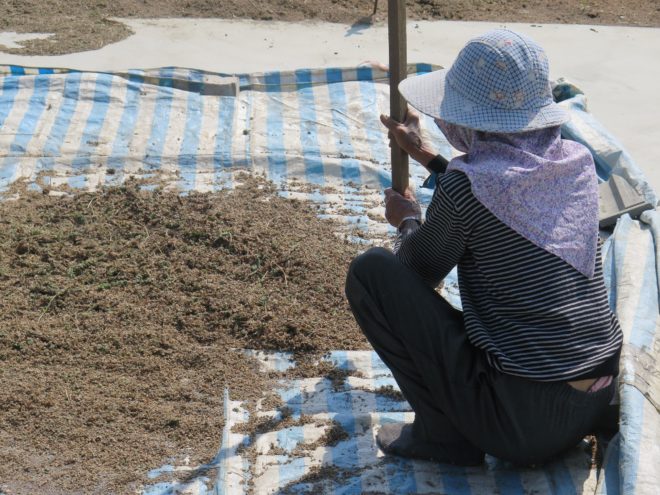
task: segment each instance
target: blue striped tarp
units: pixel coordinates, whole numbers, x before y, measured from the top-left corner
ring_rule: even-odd
[[[387,232],[382,220],[381,193],[390,184],[388,139],[377,117],[390,106],[386,72],[371,67],[319,69],[232,75],[171,67],[110,73],[0,66],[0,193],[6,200],[19,195],[23,187],[56,194],[75,194],[76,190],[92,191],[101,186],[119,184],[129,177],[141,178],[146,187],[163,186],[180,191],[211,191],[235,184],[237,170],[248,170],[273,180],[284,195],[311,199],[319,204],[324,216],[333,217],[362,232],[356,240],[372,237],[383,241]],[[580,446],[563,459],[537,470],[518,470],[491,458],[485,467],[467,469],[383,458],[374,446],[373,433],[377,424],[411,417],[408,405],[373,392],[382,385],[394,383],[373,353],[334,352],[330,357],[340,367],[357,369],[361,375],[349,377],[345,388],[335,391],[322,379],[282,382],[277,392],[294,413],[317,421],[262,434],[256,441],[257,455],[254,465],[235,448],[245,439],[231,431],[231,425],[247,420],[239,397],[226,397],[227,424],[218,456],[206,467],[217,468],[219,475],[194,477],[185,486],[164,482],[144,488],[144,494],[187,493],[246,493],[246,477],[250,477],[257,493],[274,493],[285,487],[292,493],[391,493],[512,494],[543,493],[654,494],[658,492],[660,451],[658,303],[658,212],[646,212],[639,222],[624,216],[606,243],[605,255],[611,304],[620,318],[626,338],[619,389],[622,408],[620,433],[607,449],[605,466],[599,471],[588,466],[589,456]],[[565,80],[555,85],[555,95],[574,117],[563,129],[564,136],[583,142],[594,152],[600,177],[621,174],[654,204],[658,199],[631,158],[586,110],[584,94]],[[321,436],[334,418],[350,435],[333,447],[297,448]],[[423,134],[448,158],[453,151],[430,119],[422,120]],[[320,482],[307,476],[314,465],[334,468],[335,476]],[[445,281],[444,296],[460,308],[454,273]],[[422,166],[411,164],[412,183],[421,185],[426,175]],[[193,468],[167,465],[152,472],[154,476]],[[265,364],[286,366],[286,356],[269,356]],[[433,70],[429,64],[410,65],[409,74]],[[418,188],[418,197],[426,203],[433,191]]]
[[[294,419],[300,418],[300,424],[259,434],[254,443],[257,453],[256,461],[251,466],[240,453],[240,445],[247,440],[245,435],[233,432],[232,428],[248,419],[240,401],[228,401],[226,409],[228,419],[223,440],[221,467],[213,494],[234,495],[246,493],[244,478],[252,481],[254,493],[267,494],[283,493],[302,494],[315,493],[353,495],[365,493],[384,494],[502,494],[519,495],[537,493],[549,494],[594,493],[598,474],[590,466],[590,447],[585,441],[563,458],[537,469],[522,469],[488,456],[484,466],[466,468],[429,462],[408,460],[383,455],[376,445],[375,435],[380,425],[390,422],[412,421],[414,416],[407,402],[382,392],[382,387],[397,387],[390,372],[373,351],[334,351],[327,357],[335,366],[350,373],[344,384],[339,388],[326,378],[283,380],[277,391]],[[256,353],[265,371],[281,371],[292,365],[287,355]],[[346,433],[346,438],[331,447],[313,444],[329,430],[334,419]],[[307,476],[323,466],[332,475],[317,479]],[[273,411],[257,411],[257,415],[272,415]]]
[[[384,231],[383,225],[370,219],[380,214],[380,191],[390,183],[388,143],[377,116],[388,109],[387,73],[371,67],[317,69],[253,74],[227,75],[171,67],[115,73],[92,73],[59,69],[49,70],[0,66],[0,147],[4,150],[0,161],[0,192],[9,197],[16,194],[16,184],[27,183],[33,190],[46,188],[54,195],[72,188],[91,191],[103,185],[119,184],[131,176],[181,190],[203,192],[231,186],[237,169],[247,169],[264,175],[280,185],[285,194],[308,196],[324,205],[325,213],[350,223],[362,230]],[[451,150],[431,121],[424,122],[425,133],[447,154]],[[432,70],[428,64],[411,65],[410,73]],[[414,169],[418,180],[423,180],[423,168]]]

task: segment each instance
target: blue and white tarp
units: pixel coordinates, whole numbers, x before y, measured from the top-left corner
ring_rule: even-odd
[[[175,68],[106,73],[0,66],[0,197],[10,201],[25,187],[58,196],[124,182],[129,177],[137,177],[145,187],[159,185],[183,192],[204,192],[234,186],[240,169],[263,175],[275,182],[284,195],[309,199],[319,204],[323,215],[340,219],[355,233],[355,240],[386,242],[387,235],[381,203],[382,189],[390,185],[388,139],[378,119],[390,107],[386,72],[374,67],[316,69],[243,75],[230,75]],[[378,392],[383,385],[394,384],[388,372],[372,352],[333,352],[329,357],[337,366],[351,372],[342,387],[333,387],[327,379],[281,380],[275,389],[296,420],[257,435],[248,456],[244,436],[233,427],[249,420],[240,398],[228,391],[225,400],[225,426],[218,455],[205,466],[164,466],[151,472],[156,481],[142,492],[148,495],[174,493],[219,494],[268,493],[371,493],[528,494],[535,493],[654,494],[660,492],[660,412],[658,305],[659,218],[654,210],[635,220],[623,217],[604,246],[611,305],[617,312],[626,336],[620,378],[621,429],[607,450],[603,469],[591,468],[589,450],[579,445],[564,458],[538,469],[517,469],[489,457],[486,466],[470,469],[383,457],[374,444],[374,434],[381,423],[412,418],[408,404]],[[599,176],[622,175],[654,205],[658,198],[628,154],[586,110],[586,98],[571,84],[561,80],[555,87],[555,98],[570,111],[574,119],[562,129],[565,136],[587,144],[596,158]],[[422,120],[422,132],[448,158],[454,152],[430,119]],[[349,436],[330,447],[314,443],[331,427],[334,419]],[[287,355],[256,355],[265,368],[279,369],[289,365]],[[454,273],[445,282],[443,295],[460,308]],[[427,172],[414,161],[411,165],[412,185],[421,185]],[[187,483],[162,482],[164,474],[186,472]],[[433,70],[429,64],[410,65],[410,74]],[[417,195],[423,203],[431,199],[432,190],[417,188]],[[252,414],[266,416],[278,414],[264,406]]]
[[[362,230],[384,231],[383,222],[370,220],[379,215],[381,189],[390,184],[388,143],[378,118],[389,106],[385,72],[372,68],[306,70],[230,76],[186,69],[168,68],[120,73],[96,73],[0,66],[1,83],[0,90],[0,149],[4,150],[0,163],[0,191],[11,197],[11,184],[26,180],[32,188],[48,188],[52,195],[69,188],[91,190],[103,185],[120,183],[129,176],[163,182],[182,191],[208,191],[232,185],[234,170],[245,169],[265,175],[294,197],[297,193],[325,205],[325,214],[354,224]],[[425,125],[425,132],[446,155],[451,149],[434,125]],[[432,70],[424,64],[410,67],[411,72]],[[424,180],[422,167],[416,168],[417,180]]]
[[[239,447],[248,440],[247,436],[233,431],[249,418],[239,402],[227,401],[227,416],[219,474],[214,494],[239,495],[247,492],[245,480],[249,480],[256,494],[307,494],[312,493],[358,495],[363,493],[380,494],[545,494],[594,493],[597,482],[597,471],[590,468],[591,448],[585,441],[562,459],[537,469],[522,469],[488,456],[484,466],[466,468],[424,461],[415,461],[383,455],[376,445],[375,435],[380,426],[389,422],[411,422],[414,417],[407,402],[387,394],[387,387],[397,388],[390,372],[373,351],[335,351],[327,357],[336,367],[348,373],[345,382],[339,386],[326,378],[282,380],[276,390],[294,418],[301,418],[301,425],[277,428],[257,436],[254,443],[258,456],[251,466]],[[261,354],[256,355],[265,371],[282,371],[293,365],[285,354]],[[346,433],[346,438],[331,447],[314,445],[332,427],[331,420],[336,421]],[[278,415],[273,411],[257,410],[257,416]],[[328,470],[324,476],[314,476],[319,468]]]

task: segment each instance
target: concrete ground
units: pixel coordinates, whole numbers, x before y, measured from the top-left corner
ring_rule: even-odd
[[[387,62],[387,29],[386,25],[364,26],[324,23],[291,23],[264,21],[206,19],[175,19],[141,20],[123,20],[137,33],[127,39],[98,50],[61,56],[19,56],[0,53],[0,64],[14,64],[49,67],[66,67],[89,70],[109,70],[157,67],[171,65],[225,72],[245,72],[314,67],[355,65],[366,60]],[[658,146],[660,142],[660,97],[658,93],[660,77],[660,29],[604,26],[508,24],[509,28],[528,34],[545,48],[550,59],[552,78],[565,77],[583,89],[588,97],[590,111],[622,142],[646,174],[655,190],[660,192],[660,170]],[[439,21],[411,21],[408,25],[409,61],[434,63],[449,66],[461,48],[470,37],[503,25],[495,23]]]

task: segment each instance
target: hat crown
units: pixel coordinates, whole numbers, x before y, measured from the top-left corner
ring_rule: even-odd
[[[473,39],[462,49],[447,75],[447,84],[476,105],[504,109],[537,109],[553,102],[549,78],[548,58],[542,48],[531,39],[509,30],[495,30]]]

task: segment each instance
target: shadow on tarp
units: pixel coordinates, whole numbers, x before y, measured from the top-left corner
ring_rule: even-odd
[[[337,367],[348,372],[347,380],[339,388],[327,378],[280,380],[277,391],[294,418],[302,418],[304,424],[262,433],[253,441],[258,454],[254,460],[241,457],[239,446],[246,441],[246,437],[232,435],[231,430],[248,419],[241,409],[227,407],[229,415],[225,428],[224,461],[215,489],[218,494],[248,493],[241,480],[249,479],[254,493],[291,494],[315,493],[354,494],[368,493],[461,494],[593,493],[597,483],[596,470],[590,468],[591,448],[584,442],[560,459],[536,469],[521,469],[490,457],[483,466],[466,468],[431,462],[407,460],[382,455],[375,442],[375,433],[380,425],[390,422],[411,421],[414,416],[406,402],[381,391],[384,387],[396,385],[386,367],[373,351],[334,351],[328,357]],[[289,356],[285,354],[251,353],[260,361],[263,371],[280,371]],[[337,421],[345,433],[345,438],[332,446],[314,445],[328,430],[327,420]],[[274,411],[257,411],[257,414],[274,414]],[[238,409],[238,415],[231,414]]]

